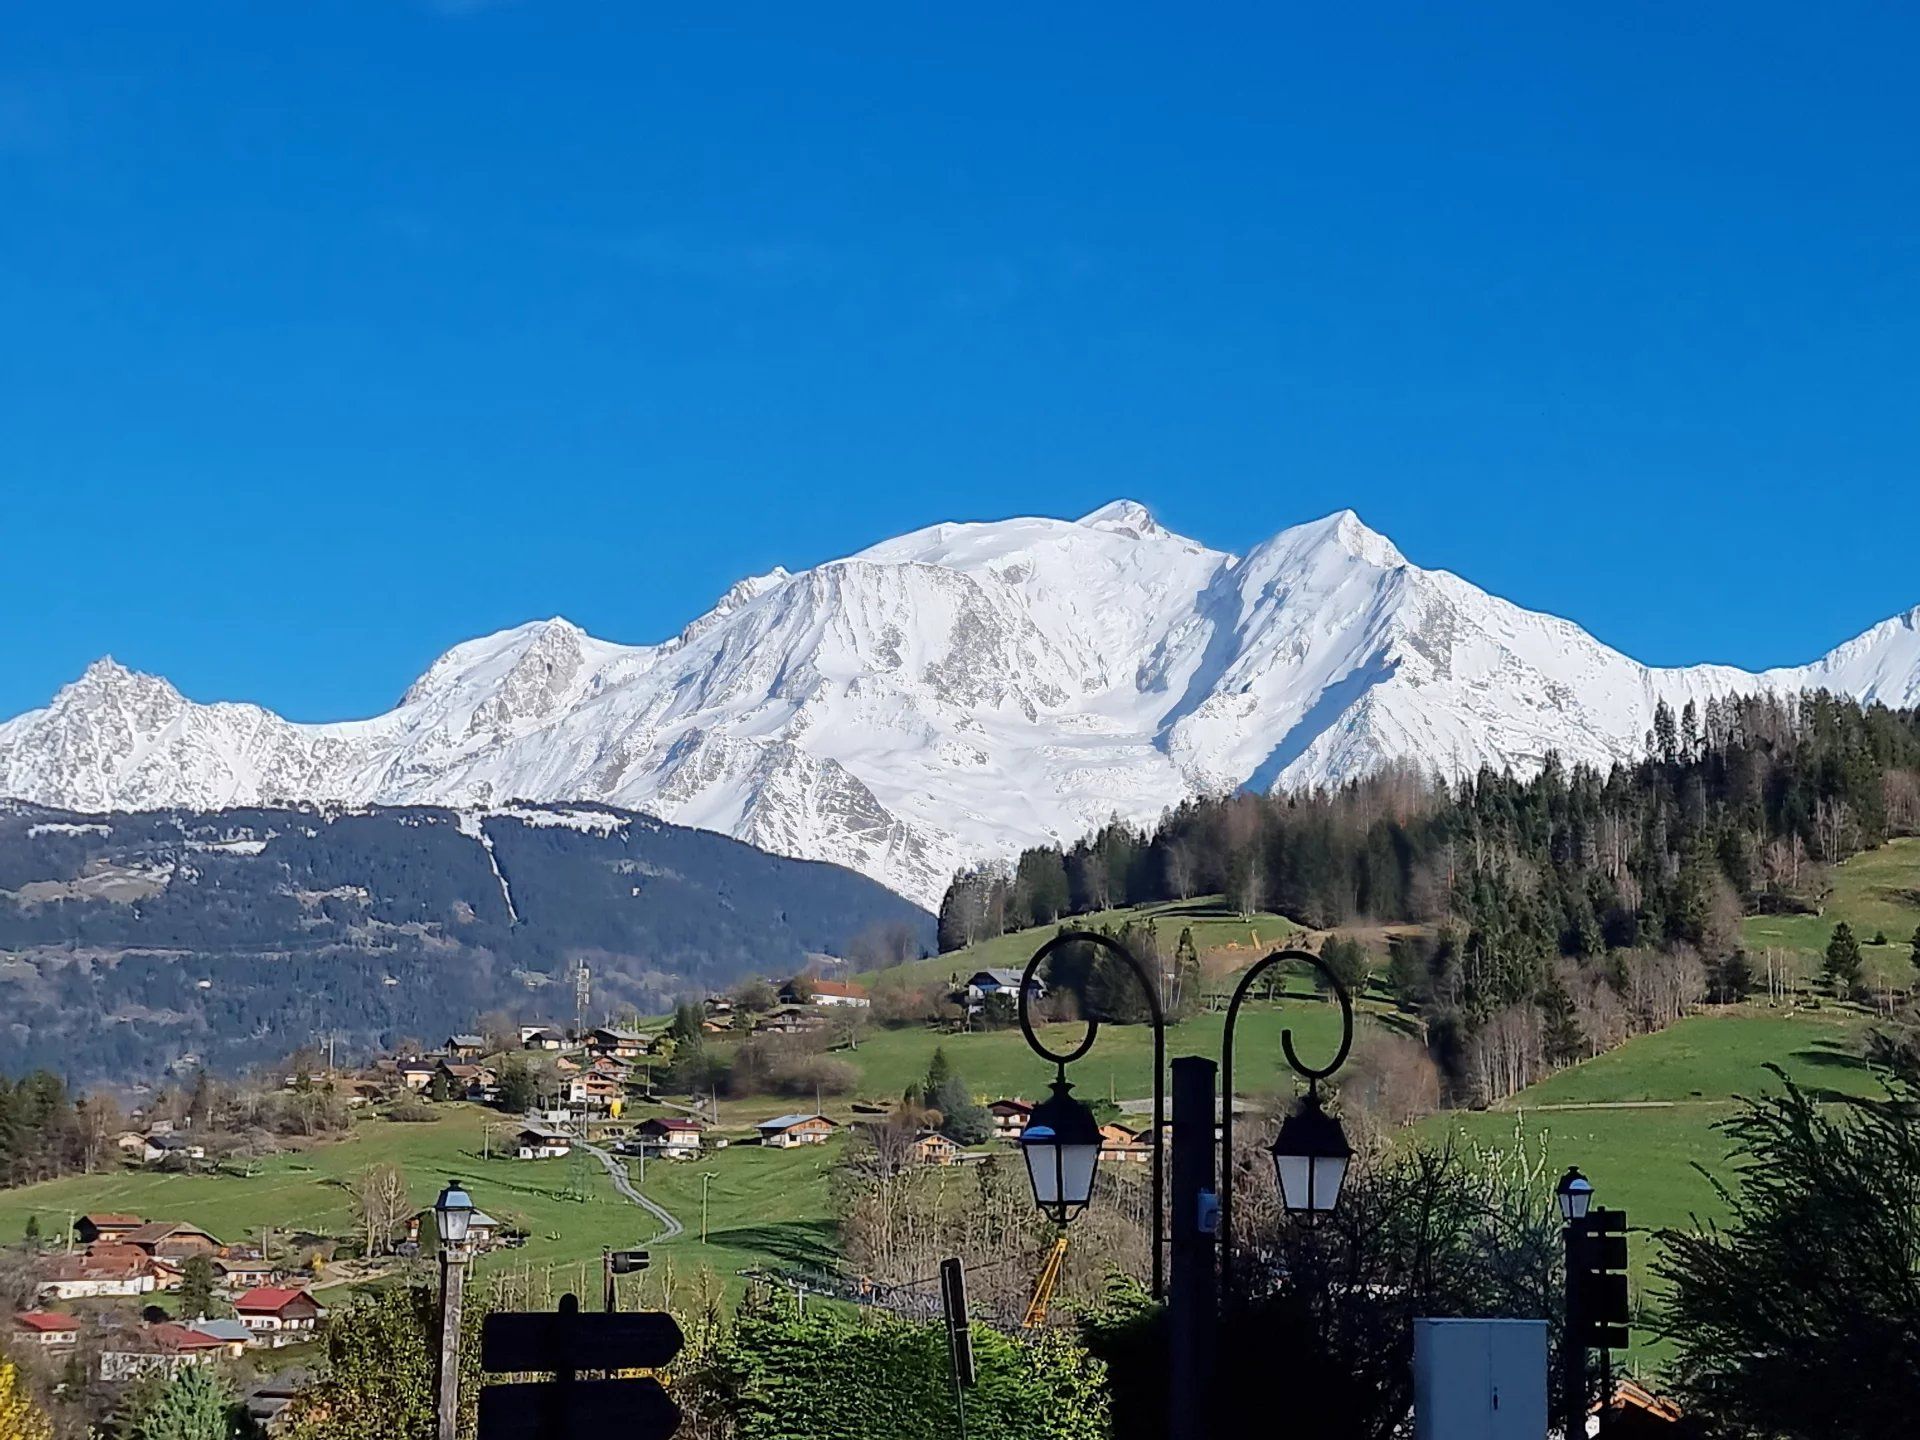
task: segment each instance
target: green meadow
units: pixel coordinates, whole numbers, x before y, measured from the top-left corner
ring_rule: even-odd
[[[1917,977],[1911,964],[1912,940],[1920,924],[1920,837],[1901,837],[1876,850],[1850,858],[1832,871],[1832,891],[1820,915],[1763,915],[1747,917],[1742,928],[1745,946],[1756,958],[1768,948],[1797,955],[1804,974],[1815,975],[1836,923],[1846,920],[1862,946],[1869,979],[1901,988],[1912,985]],[[1886,944],[1871,943],[1884,933]]]

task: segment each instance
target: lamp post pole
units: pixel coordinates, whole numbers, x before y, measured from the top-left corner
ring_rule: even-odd
[[[459,1402],[461,1315],[466,1273],[470,1253],[468,1235],[474,1204],[458,1181],[451,1181],[437,1199],[434,1210],[441,1262],[440,1330],[436,1380],[438,1440],[456,1440]]]
[[[1184,1056],[1172,1061],[1172,1172],[1169,1311],[1171,1353],[1170,1376],[1171,1437],[1181,1440],[1209,1434],[1208,1415],[1217,1307],[1214,1245],[1218,1217],[1214,1197],[1215,1062],[1204,1057]]]
[[[1586,1353],[1582,1337],[1586,1323],[1581,1242],[1581,1230],[1591,1208],[1594,1187],[1575,1166],[1569,1168],[1556,1187],[1556,1200],[1564,1222],[1565,1300],[1561,1393],[1566,1440],[1583,1440],[1587,1407]]]

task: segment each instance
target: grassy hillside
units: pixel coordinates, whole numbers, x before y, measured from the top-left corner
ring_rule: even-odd
[[[1171,953],[1183,928],[1192,928],[1196,947],[1204,956],[1212,950],[1222,961],[1243,950],[1237,962],[1242,965],[1303,930],[1300,924],[1282,915],[1264,912],[1245,917],[1226,908],[1217,897],[1200,897],[1192,900],[1110,910],[1066,918],[1062,923],[1078,928],[1116,927],[1128,920],[1150,922],[1165,953]],[[875,985],[919,985],[965,975],[984,968],[1023,968],[1037,948],[1056,932],[1053,925],[996,937],[956,950],[861,977]]]
[[[840,1057],[854,1062],[863,1074],[863,1093],[875,1097],[896,1098],[908,1083],[924,1075],[936,1044],[975,1091],[986,1096],[1044,1094],[1053,1069],[1032,1053],[1018,1028],[988,1033],[937,1035],[924,1030],[880,1031]],[[1281,1086],[1287,1073],[1280,1047],[1280,1031],[1291,1026],[1303,1059],[1325,1058],[1339,1040],[1338,1008],[1329,1000],[1297,995],[1272,1005],[1254,1001],[1243,1014],[1236,1032],[1237,1088],[1252,1095]],[[1091,1053],[1072,1068],[1071,1078],[1094,1099],[1111,1094],[1123,1099],[1151,1094],[1152,1035],[1146,1026],[1104,1026]],[[1219,1056],[1224,1016],[1202,1013],[1169,1028],[1166,1054]],[[1048,1048],[1069,1052],[1085,1030],[1078,1023],[1038,1027]],[[1360,1025],[1404,1025],[1408,1022],[1375,1002],[1361,1003]]]
[[[77,1177],[0,1192],[0,1238],[15,1240],[32,1214],[45,1234],[61,1234],[71,1213],[111,1210],[198,1223],[228,1242],[257,1236],[263,1227],[337,1235],[351,1232],[351,1177],[370,1163],[389,1162],[403,1170],[415,1203],[425,1208],[448,1178],[461,1177],[484,1210],[531,1233],[527,1246],[482,1257],[477,1269],[550,1272],[555,1292],[575,1284],[582,1262],[595,1272],[601,1247],[645,1245],[659,1229],[655,1218],[618,1196],[595,1162],[586,1200],[568,1199],[568,1161],[524,1162],[498,1155],[503,1130],[494,1131],[495,1158],[484,1160],[482,1126],[498,1116],[465,1104],[449,1104],[424,1124],[363,1120],[349,1138],[297,1155],[270,1156],[251,1179],[227,1174],[167,1175],[139,1171]],[[820,1247],[828,1235],[826,1176],[833,1148],[782,1151],[737,1146],[712,1157],[711,1163],[649,1164],[645,1191],[683,1220],[689,1233],[654,1249],[661,1274],[645,1282],[685,1284],[703,1267],[728,1277],[744,1266],[780,1266]],[[698,1244],[701,1170],[712,1170],[709,1246]],[[598,1296],[597,1281],[589,1272],[590,1294]]]
[[[1575,1164],[1595,1183],[1599,1204],[1627,1209],[1633,1229],[1631,1274],[1637,1303],[1652,1298],[1651,1267],[1658,1248],[1649,1231],[1722,1215],[1724,1206],[1700,1168],[1730,1180],[1727,1140],[1714,1127],[1737,1110],[1735,1097],[1779,1088],[1764,1066],[1777,1063],[1801,1086],[1833,1096],[1877,1094],[1878,1086],[1856,1054],[1868,1018],[1850,1009],[1791,1012],[1746,1007],[1723,1013],[1697,1015],[1546,1079],[1489,1112],[1437,1114],[1420,1124],[1417,1134],[1489,1146],[1525,1145],[1530,1153],[1544,1153],[1550,1177]],[[1649,1334],[1635,1332],[1647,1357],[1661,1353]]]
[[[1769,915],[1749,917],[1742,926],[1746,948],[1756,954],[1770,948],[1802,955],[1814,974],[1837,922],[1847,920],[1862,945],[1869,977],[1902,988],[1914,982],[1910,958],[1912,937],[1920,924],[1920,837],[1902,837],[1876,850],[1852,857],[1833,869],[1833,890],[1821,915]],[[1881,932],[1888,938],[1885,946],[1869,943]]]
[[[1793,1012],[1754,1006],[1691,1018],[1547,1079],[1491,1112],[1432,1116],[1416,1133],[1543,1148],[1553,1173],[1578,1163],[1600,1188],[1603,1203],[1626,1206],[1637,1227],[1656,1228],[1718,1213],[1717,1198],[1695,1164],[1722,1171],[1726,1145],[1712,1127],[1733,1112],[1734,1098],[1774,1083],[1763,1067],[1778,1062],[1801,1084],[1835,1095],[1874,1093],[1874,1083],[1855,1055],[1867,1018],[1846,1006]],[[341,1235],[351,1230],[351,1178],[369,1163],[391,1161],[406,1173],[416,1202],[425,1207],[449,1175],[466,1179],[483,1208],[530,1231],[527,1247],[486,1258],[480,1269],[548,1273],[555,1293],[591,1275],[602,1245],[648,1244],[658,1229],[654,1218],[619,1197],[595,1164],[585,1200],[568,1199],[568,1163],[483,1159],[483,1124],[504,1128],[499,1116],[465,1105],[446,1105],[425,1125],[362,1119],[347,1140],[261,1161],[252,1178],[114,1173],[0,1192],[0,1241],[18,1237],[30,1213],[47,1233],[59,1233],[70,1211],[113,1209],[194,1221],[233,1241],[269,1226]],[[635,1293],[657,1304],[670,1285],[684,1303],[702,1269],[728,1280],[741,1268],[829,1264],[834,1243],[827,1182],[838,1144],[786,1152],[736,1145],[695,1162],[648,1164],[642,1190],[685,1223],[687,1234],[653,1246],[656,1266]],[[958,1035],[918,1028],[872,1031],[843,1057],[859,1070],[859,1097],[888,1101],[924,1074],[938,1046],[979,1097],[1041,1095],[1052,1073],[1013,1030]],[[1920,908],[1902,909],[1920,879],[1920,842],[1907,841],[1839,867],[1832,913],[1818,920],[1755,918],[1750,931],[1819,948],[1835,917],[1847,916],[1866,940],[1878,929],[1910,936]],[[1278,1037],[1290,1025],[1305,1056],[1327,1055],[1337,1036],[1337,1010],[1296,975],[1279,1004],[1254,1004],[1240,1023],[1238,1091],[1249,1097],[1290,1087]],[[1291,936],[1299,928],[1281,916],[1236,917],[1196,902],[1088,918],[1112,923],[1145,913],[1170,949],[1185,924],[1220,975]],[[1110,1026],[1072,1073],[1084,1097],[1095,1102],[1144,1098],[1151,1089],[1151,1037],[1143,1026]],[[998,939],[871,977],[879,985],[938,979],[986,966],[1022,965],[1051,928]],[[1170,1030],[1167,1054],[1219,1055],[1223,1016],[1203,1012]],[[723,1128],[741,1134],[757,1120],[810,1102],[756,1097],[722,1103]],[[1411,1022],[1375,997],[1360,1001],[1361,1025],[1406,1029]],[[1043,1039],[1069,1050],[1082,1032],[1078,1024],[1047,1027]],[[703,1174],[709,1176],[709,1244],[698,1241]],[[1644,1283],[1652,1243],[1635,1240],[1635,1278]],[[850,1120],[853,1098],[827,1098],[827,1113]]]

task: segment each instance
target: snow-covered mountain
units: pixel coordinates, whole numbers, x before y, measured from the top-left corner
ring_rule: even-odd
[[[1549,751],[1599,764],[1635,754],[1657,704],[1767,689],[1827,688],[1895,705],[1920,703],[1920,608],[1883,623],[1810,665],[1755,674],[1721,666],[1653,670],[1601,644],[1572,623],[1512,606],[1447,572],[1417,568],[1349,511],[1286,530],[1242,557],[1211,550],[1161,528],[1141,506],[1122,500],[1075,521],[1038,518],[933,526],[810,570],[745,579],[676,637],[650,647],[609,644],[555,618],[455,646],[387,713],[365,721],[296,725],[254,705],[189,703],[165,681],[100,660],[44,707],[0,725],[0,794],[81,811],[308,802],[498,805],[510,800],[597,800],[728,833],[774,852],[843,863],[929,905],[959,864],[1086,832],[1116,814],[1146,821],[1194,791],[1332,783],[1405,757],[1446,772],[1490,764],[1528,771]]]

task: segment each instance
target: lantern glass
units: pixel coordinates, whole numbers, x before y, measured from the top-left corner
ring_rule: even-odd
[[[1091,1201],[1101,1148],[1101,1138],[1090,1109],[1071,1097],[1064,1077],[1054,1083],[1054,1095],[1035,1109],[1019,1140],[1038,1208],[1063,1225]]]
[[[438,1235],[443,1244],[461,1246],[467,1241],[471,1218],[475,1208],[472,1200],[459,1181],[450,1181],[436,1201],[434,1213]]]
[[[1591,1206],[1594,1187],[1577,1169],[1570,1167],[1559,1183],[1556,1194],[1563,1220],[1570,1223],[1585,1219]]]
[[[1283,1123],[1271,1151],[1283,1203],[1290,1214],[1313,1215],[1328,1213],[1337,1206],[1353,1151],[1338,1120],[1324,1112],[1316,1090],[1310,1090],[1300,1105]]]

